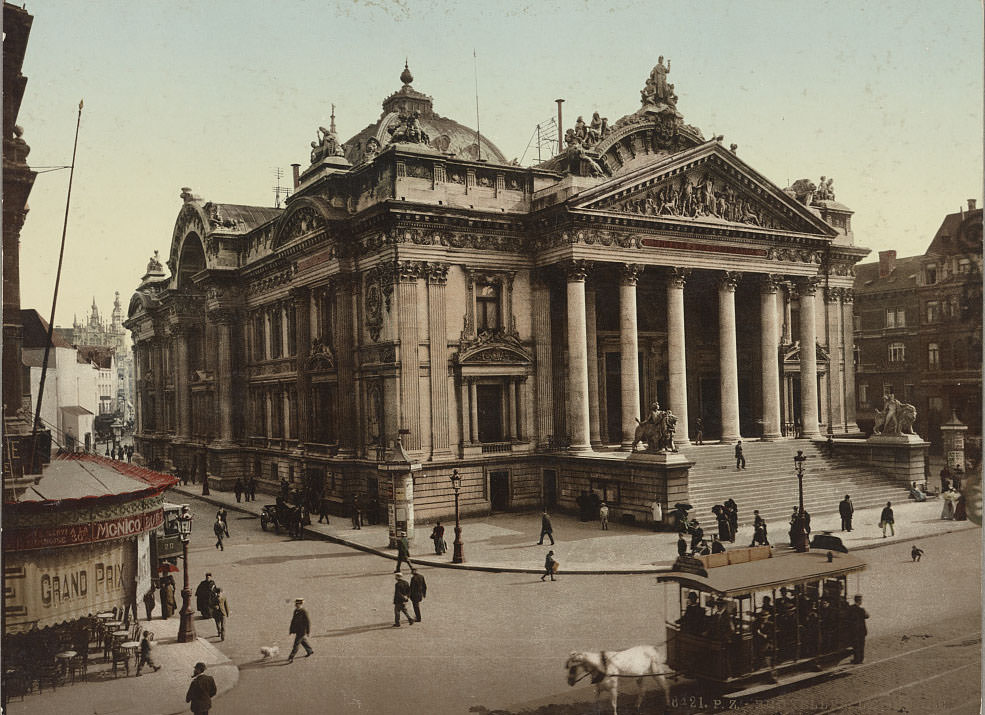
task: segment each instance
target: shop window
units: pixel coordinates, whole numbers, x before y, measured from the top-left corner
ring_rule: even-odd
[[[888,354],[889,363],[901,363],[905,361],[905,344],[901,342],[894,342],[889,345]]]
[[[940,347],[938,343],[928,343],[928,369],[940,369]]]

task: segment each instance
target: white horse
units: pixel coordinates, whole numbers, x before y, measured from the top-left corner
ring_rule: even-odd
[[[665,676],[668,672],[665,649],[652,646],[637,646],[625,650],[614,652],[571,652],[565,667],[568,671],[568,683],[571,687],[584,678],[590,676],[592,684],[596,685],[596,706],[603,690],[608,691],[612,707],[613,715],[617,715],[618,683],[620,678],[635,678],[637,683],[637,711],[640,707],[643,699],[643,677],[656,677],[663,692],[664,704],[666,709],[668,696]]]

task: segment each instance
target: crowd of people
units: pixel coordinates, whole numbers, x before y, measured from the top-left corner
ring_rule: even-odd
[[[776,663],[833,652],[845,648],[853,649],[853,662],[860,663],[864,660],[864,642],[867,631],[865,620],[869,617],[861,605],[862,597],[856,594],[853,605],[849,604],[845,595],[845,584],[837,579],[820,583],[780,588],[780,595],[774,602],[771,596],[763,595],[757,608],[755,598],[751,599],[752,610],[741,613],[738,600],[719,597],[712,594],[688,593],[686,606],[678,623],[683,633],[724,642],[727,650],[736,647],[744,634],[751,634],[754,645],[754,658],[750,669],[772,668]],[[724,659],[726,664],[736,662],[735,653]]]

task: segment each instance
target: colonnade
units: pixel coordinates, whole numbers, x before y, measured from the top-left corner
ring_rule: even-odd
[[[740,280],[757,279],[760,294],[762,415],[764,439],[777,439],[781,434],[779,359],[781,328],[776,298],[781,277],[770,274],[760,274],[754,277],[731,271],[720,271],[717,282],[721,441],[733,442],[741,438],[739,402],[739,373],[737,357],[735,295]],[[586,283],[588,268],[584,261],[575,261],[567,265],[565,275],[568,362],[566,396],[570,450],[578,452],[589,451],[597,441],[598,407],[597,384],[593,388],[589,375],[597,360],[591,342],[595,341],[595,319],[586,312]],[[637,284],[644,267],[634,264],[622,264],[620,268],[619,293],[619,326],[621,378],[622,448],[627,450],[632,443],[640,415],[639,342],[637,320]],[[661,406],[672,411],[678,419],[676,437],[677,444],[688,444],[687,338],[685,324],[684,290],[691,273],[689,269],[670,267],[665,269],[666,283],[668,392],[669,404]],[[800,419],[803,437],[819,437],[815,302],[815,279],[797,278],[795,284],[800,313],[799,345],[811,347],[800,351]]]

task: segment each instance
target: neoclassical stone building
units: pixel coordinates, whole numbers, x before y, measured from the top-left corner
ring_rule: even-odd
[[[307,169],[295,168],[295,190],[282,209],[207,202],[185,188],[167,259],[169,275],[153,260],[128,309],[137,363],[137,442],[144,457],[205,470],[218,487],[249,474],[271,490],[284,478],[341,504],[355,492],[386,505],[390,491],[376,467],[381,448],[404,430],[403,447],[423,468],[414,474],[413,501],[419,519],[447,515],[452,505],[449,476],[456,468],[463,478],[463,509],[474,512],[553,504],[569,507],[582,490],[599,490],[630,514],[652,501],[686,497],[686,470],[634,466],[627,457],[637,421],[655,400],[678,415],[677,441],[685,445],[699,416],[707,439],[772,439],[856,432],[851,307],[853,265],[869,252],[854,245],[850,210],[835,201],[830,182],[780,189],[720,142],[684,122],[661,61],[647,80],[639,109],[611,124],[598,116],[567,131],[565,151],[535,168],[509,164],[492,143],[434,111],[432,99],[414,89],[406,66],[401,88],[384,101],[380,120],[341,144],[333,126],[319,129]]]

